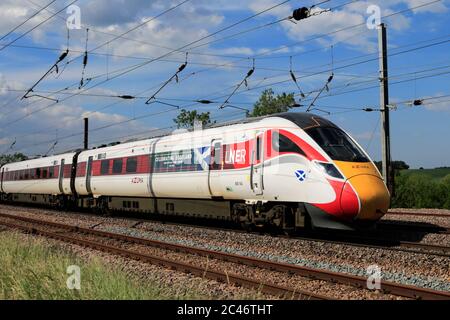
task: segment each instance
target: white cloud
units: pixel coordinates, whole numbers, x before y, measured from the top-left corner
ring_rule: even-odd
[[[0,138],[0,145],[5,145],[11,142],[10,141],[10,140],[6,138]]]
[[[374,0],[370,1],[361,1],[341,7],[331,12],[324,12],[316,16],[311,17],[304,21],[300,21],[296,24],[288,23],[283,23],[282,25],[288,37],[293,40],[301,43],[301,41],[319,36],[315,41],[325,46],[328,46],[336,42],[342,42],[349,45],[355,49],[368,52],[373,50],[376,46],[376,42],[373,32],[360,33],[365,30],[367,31],[365,24],[368,15],[366,11],[369,5],[374,4],[381,6],[381,16],[387,16],[406,8],[404,7],[412,8],[429,2],[429,0]],[[383,20],[393,29],[397,31],[404,31],[411,27],[411,20],[403,14],[398,14]],[[428,12],[435,13],[445,13],[448,9],[443,1],[435,4],[423,7],[413,10],[415,14]],[[294,7],[288,4],[286,4],[270,11],[265,15],[270,15],[279,18],[283,18],[292,14]],[[275,0],[258,0],[251,3],[249,7],[256,13],[277,3]],[[321,37],[324,33],[347,28],[358,24],[362,24],[362,26],[356,29],[354,28],[331,34],[327,37]],[[312,8],[312,12],[319,12],[333,6],[324,6]]]

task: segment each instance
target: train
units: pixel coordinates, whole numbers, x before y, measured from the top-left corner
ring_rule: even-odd
[[[378,170],[366,152],[349,134],[327,119],[311,113],[289,112],[212,125],[200,129],[176,131],[170,134],[91,149],[80,150],[3,165],[0,169],[0,200],[5,203],[27,203],[51,206],[61,209],[75,208],[92,210],[104,214],[117,212],[142,214],[148,216],[185,217],[196,219],[211,219],[236,223],[246,228],[272,227],[289,232],[308,227],[348,230],[374,225],[389,209],[390,195]]]

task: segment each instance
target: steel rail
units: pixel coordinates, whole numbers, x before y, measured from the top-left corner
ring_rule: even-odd
[[[178,271],[220,282],[231,284],[257,290],[263,293],[276,296],[281,296],[289,299],[312,300],[330,300],[331,298],[326,296],[314,293],[304,290],[293,289],[278,285],[240,276],[235,274],[200,267],[185,263],[156,256],[116,247],[90,240],[86,240],[63,234],[56,232],[47,231],[3,221],[0,221],[0,225],[21,230],[27,233],[43,236],[57,240],[74,244],[86,247],[131,259],[165,267]],[[82,229],[73,228],[79,231]]]
[[[353,235],[336,235],[337,239],[330,239],[328,234],[322,234],[318,233],[307,236],[300,236],[292,235],[288,236],[280,235],[272,235],[274,236],[305,241],[313,241],[332,244],[347,245],[356,247],[377,248],[385,250],[410,253],[427,254],[443,257],[450,257],[450,247],[430,244],[423,244],[414,242],[399,240],[392,240],[381,238]],[[241,233],[245,233],[262,234],[258,231],[247,231],[234,228],[228,228],[213,226],[205,226],[197,224],[171,222],[165,221],[164,224],[188,226],[221,231],[231,231]],[[420,226],[419,230],[414,231],[425,232],[444,234],[448,234],[450,229],[441,227],[430,227],[425,230],[423,226]],[[131,228],[145,222],[150,222],[154,220],[129,218],[130,221],[136,221]],[[428,252],[420,249],[428,249]],[[437,232],[437,228],[439,228],[439,232]]]
[[[203,256],[240,264],[299,275],[305,277],[330,282],[334,282],[364,289],[367,285],[367,279],[364,277],[342,273],[333,272],[321,269],[316,269],[297,265],[266,260],[233,254],[197,248],[154,240],[129,236],[125,235],[58,223],[30,218],[0,213],[0,217],[13,219],[31,223],[36,223],[78,232],[124,241],[181,252]],[[450,300],[450,293],[439,291],[381,280],[381,291],[395,295],[416,299],[433,300]]]

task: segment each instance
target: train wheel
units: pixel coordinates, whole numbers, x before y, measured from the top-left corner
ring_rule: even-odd
[[[111,215],[111,212],[108,206],[108,198],[102,197],[98,199],[97,202],[96,210],[99,215],[103,215],[107,216]]]

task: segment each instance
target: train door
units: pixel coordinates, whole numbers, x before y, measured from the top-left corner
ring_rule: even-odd
[[[262,195],[264,187],[263,183],[264,169],[264,132],[257,132],[255,138],[255,143],[253,144],[251,153],[250,180],[251,188],[255,195]]]
[[[214,197],[217,196],[222,196],[221,192],[222,188],[220,179],[222,172],[222,143],[221,139],[213,139],[211,142],[211,154],[209,167],[208,174],[208,185],[210,194]]]
[[[58,178],[59,176],[59,191],[63,194],[64,194],[63,183],[64,177],[64,173],[65,159],[62,159],[60,164],[59,173]]]
[[[1,168],[0,179],[0,192],[3,192],[3,186],[4,172],[4,168],[5,167]]]
[[[92,194],[91,184],[92,168],[93,156],[89,156],[87,164],[86,179],[86,189],[89,194]]]
[[[149,164],[149,171],[148,188],[148,192],[152,195],[150,196],[155,197],[155,193],[154,189],[153,182],[155,167],[156,147],[158,140],[156,140],[151,142],[149,150],[149,160],[148,158]],[[157,201],[154,202],[157,203]],[[156,213],[156,208],[155,211]]]

